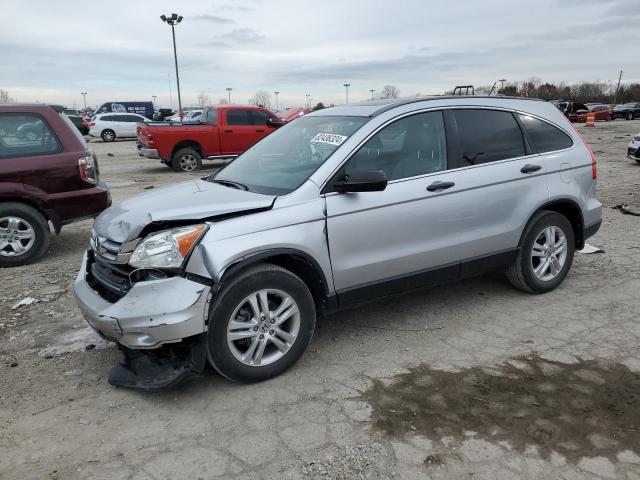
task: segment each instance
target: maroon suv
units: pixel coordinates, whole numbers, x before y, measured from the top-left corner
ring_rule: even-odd
[[[62,112],[63,108],[43,105],[0,104],[0,267],[18,266],[33,261],[46,253],[50,238],[49,221],[58,234],[64,224],[95,216],[110,205],[111,199],[107,186],[99,182],[97,161],[95,155],[76,128]]]

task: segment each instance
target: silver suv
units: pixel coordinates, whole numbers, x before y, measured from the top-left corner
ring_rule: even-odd
[[[90,325],[105,338],[119,343],[129,358],[140,358],[142,348],[182,361],[192,370],[202,370],[206,358],[217,371],[234,381],[253,382],[276,376],[292,365],[303,353],[312,338],[317,316],[376,298],[502,269],[516,288],[541,294],[557,287],[569,273],[574,253],[601,225],[601,205],[596,198],[596,158],[557,107],[542,101],[504,97],[432,97],[406,100],[388,100],[334,107],[302,116],[267,137],[212,176],[145,193],[108,209],[96,219],[90,245],[75,284],[76,301]]]

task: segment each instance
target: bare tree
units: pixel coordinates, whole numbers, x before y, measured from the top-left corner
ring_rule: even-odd
[[[212,102],[210,98],[206,93],[202,92],[200,93],[199,93],[197,97],[198,105],[202,108],[206,105]]]
[[[250,103],[256,105],[269,109],[271,108],[271,94],[266,91],[259,91],[250,99]]]
[[[11,97],[9,95],[8,91],[1,89],[0,90],[0,103],[12,103],[16,101]]]
[[[393,98],[398,98],[400,93],[400,91],[398,87],[394,85],[385,85],[382,90],[380,96],[380,98],[384,99]]]

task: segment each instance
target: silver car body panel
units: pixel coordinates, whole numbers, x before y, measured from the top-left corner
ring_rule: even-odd
[[[517,249],[524,228],[536,211],[553,201],[571,202],[582,211],[584,226],[596,225],[601,220],[601,206],[596,197],[590,154],[577,132],[557,108],[546,102],[496,97],[436,97],[408,102],[381,101],[335,107],[307,114],[311,116],[336,115],[371,116],[370,120],[350,137],[294,192],[279,197],[248,192],[202,181],[193,181],[138,196],[109,209],[99,216],[94,225],[97,235],[116,242],[132,242],[149,223],[175,221],[209,221],[210,228],[192,252],[184,273],[209,280],[215,285],[234,264],[274,252],[298,253],[312,260],[326,280],[326,294],[331,295],[386,280]],[[402,116],[425,111],[453,108],[491,108],[524,113],[538,117],[557,126],[573,139],[573,146],[561,151],[463,167],[389,182],[385,191],[347,194],[323,193],[323,189],[332,177],[357,149],[381,128]],[[87,286],[82,269],[75,284],[76,297],[89,323],[106,336],[130,345],[147,346],[177,339],[205,331],[206,299],[210,287],[181,277],[138,283],[120,300],[111,304]],[[445,191],[427,192],[426,187],[436,180],[454,182],[455,186]],[[541,165],[540,171],[524,174],[519,170],[526,164]],[[156,328],[148,328],[152,339],[143,339],[145,321]],[[125,326],[131,326],[132,337],[125,334]],[[173,320],[168,323],[159,319],[168,315]],[[169,329],[160,339],[161,326]]]
[[[85,279],[86,273],[87,255],[85,254],[82,265],[74,284],[74,296],[83,315],[91,327],[106,339],[118,342],[130,348],[155,348],[163,344],[177,342],[187,337],[207,331],[205,322],[208,308],[210,287],[179,277],[173,277],[160,280],[136,283],[120,301],[113,303],[106,301],[96,292],[90,288]]]

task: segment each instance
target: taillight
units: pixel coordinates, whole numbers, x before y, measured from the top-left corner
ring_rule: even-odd
[[[593,151],[587,143],[584,138],[575,126],[571,123],[570,124],[574,129],[580,138],[583,144],[587,149],[590,155],[592,164],[592,179],[595,180],[597,179],[597,160],[595,155]]]
[[[98,172],[97,161],[93,154],[79,158],[78,163],[80,176],[83,181],[93,184],[97,184],[98,180]]]
[[[149,144],[153,144],[155,140],[154,141],[154,136],[151,134],[147,134],[147,141]]]

